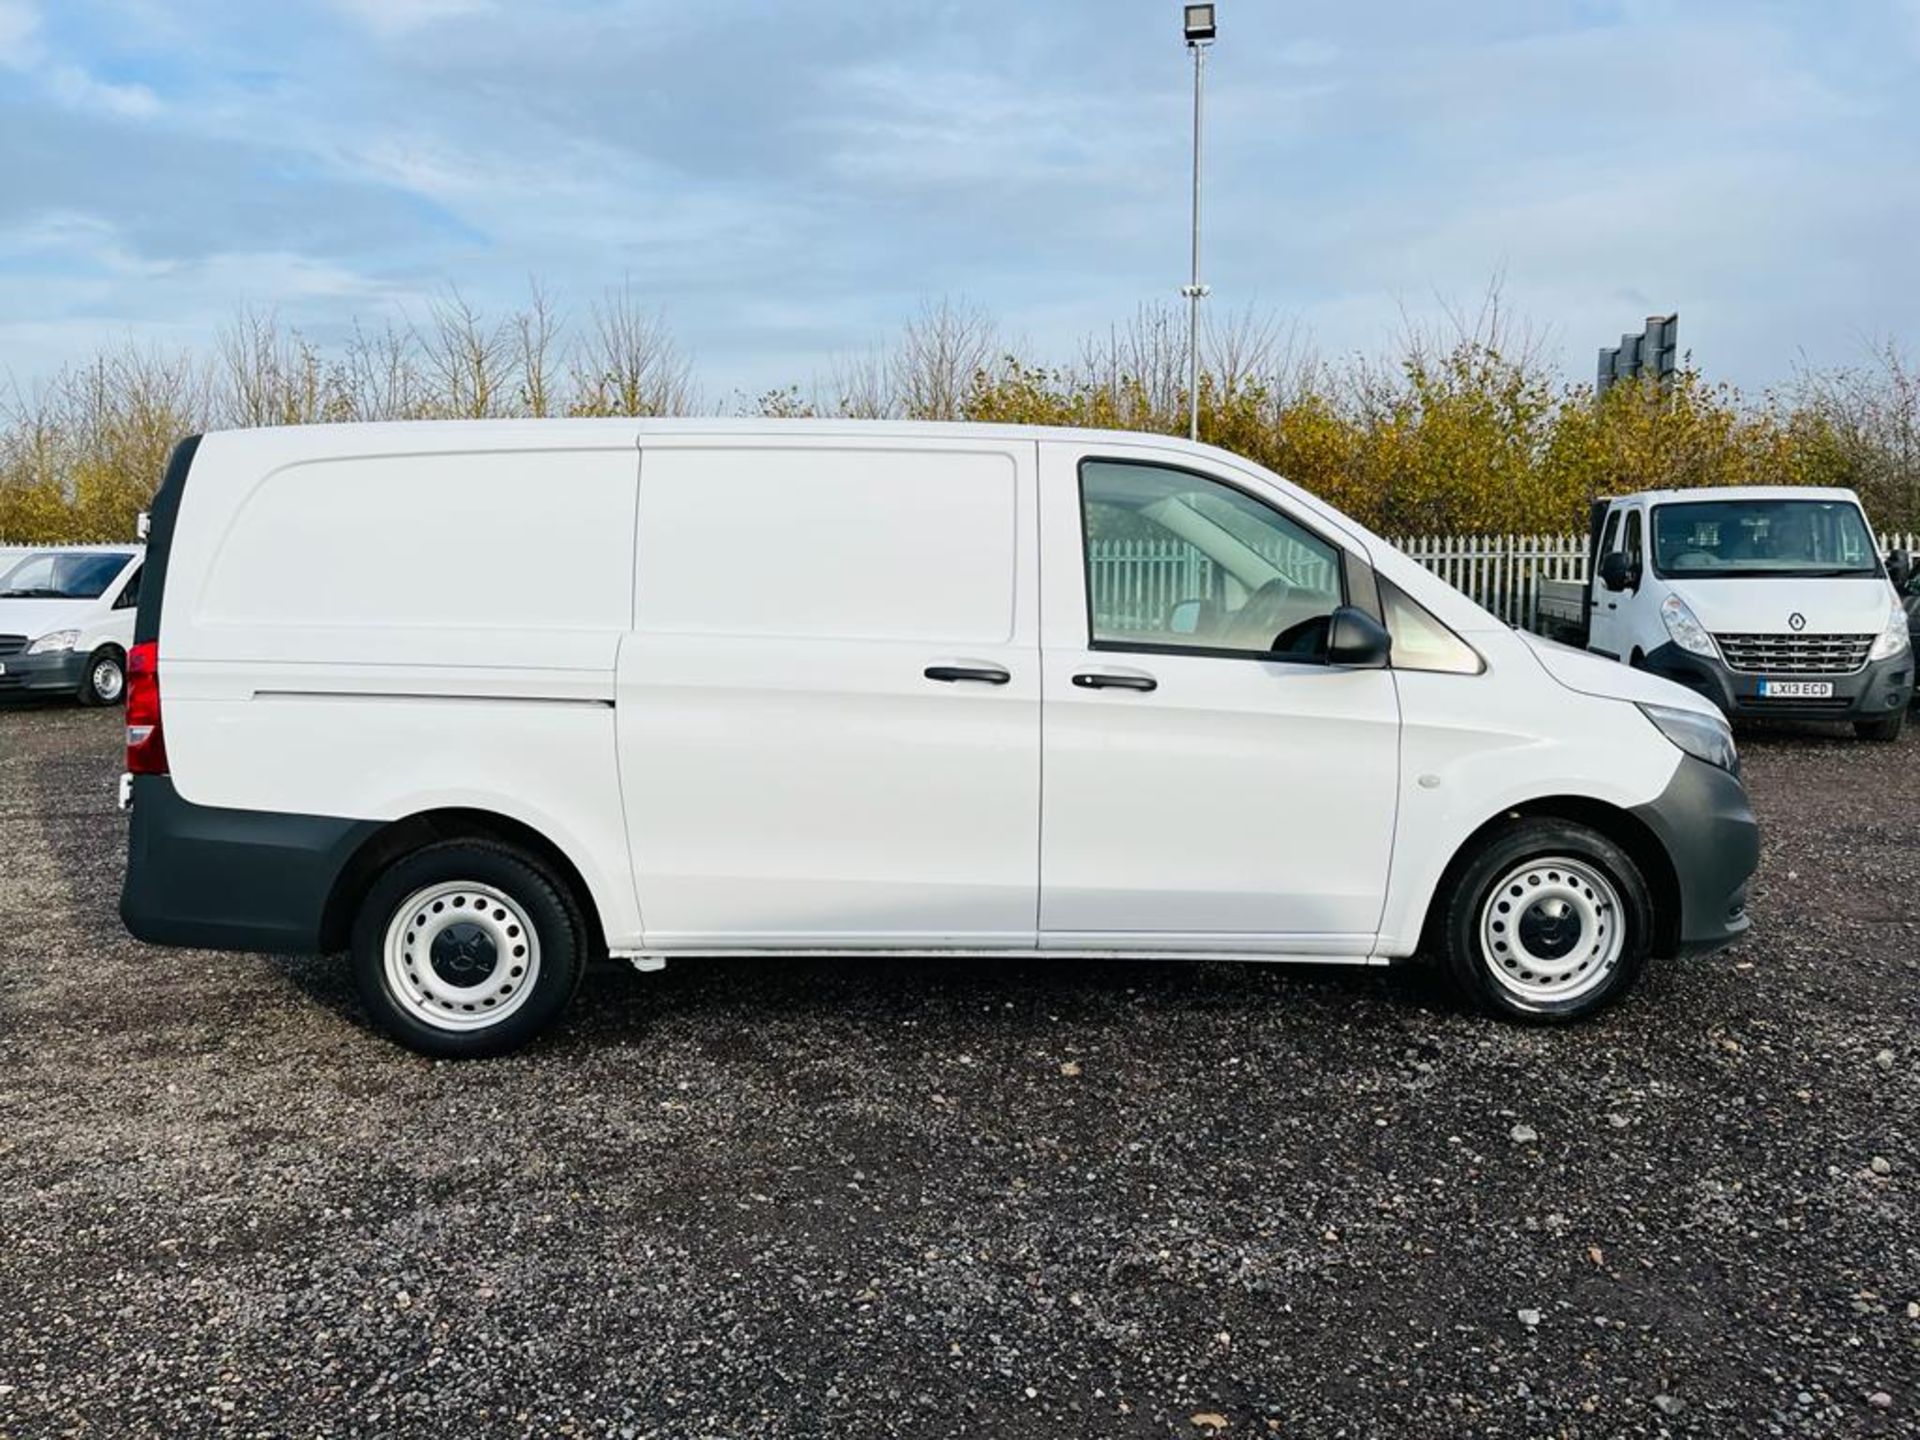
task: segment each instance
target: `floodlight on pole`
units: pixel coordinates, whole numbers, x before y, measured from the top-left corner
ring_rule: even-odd
[[[1183,34],[1194,61],[1192,160],[1192,212],[1190,281],[1181,291],[1188,301],[1189,318],[1188,355],[1189,403],[1189,437],[1196,442],[1199,438],[1199,303],[1211,290],[1200,279],[1201,235],[1202,132],[1205,52],[1217,36],[1215,4],[1188,4],[1183,7]]]

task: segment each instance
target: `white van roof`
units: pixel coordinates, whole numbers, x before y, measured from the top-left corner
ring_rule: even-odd
[[[1859,502],[1855,492],[1846,488],[1772,485],[1680,488],[1650,490],[1605,498],[1611,503],[1640,502],[1651,504],[1692,501],[1795,500]]]
[[[580,418],[408,421],[325,424],[207,432],[207,440],[245,436],[250,442],[277,439],[292,449],[307,450],[324,447],[374,451],[388,445],[413,453],[437,444],[501,448],[520,446],[596,448],[613,443],[638,443],[650,436],[770,437],[807,435],[936,440],[1060,440],[1142,445],[1244,459],[1216,447],[1156,432],[963,422],[887,421],[828,418],[707,417],[703,418]]]

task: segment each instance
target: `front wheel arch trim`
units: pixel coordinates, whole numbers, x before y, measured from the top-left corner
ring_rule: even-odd
[[[1471,858],[1492,836],[1522,820],[1533,818],[1557,819],[1584,825],[1602,834],[1623,850],[1641,871],[1653,903],[1654,927],[1650,953],[1656,958],[1669,958],[1679,952],[1682,920],[1680,885],[1672,857],[1654,831],[1637,816],[1608,802],[1580,796],[1549,796],[1523,802],[1501,811],[1474,829],[1456,848],[1426,907],[1420,948],[1423,954],[1437,954],[1438,930],[1449,897]]]

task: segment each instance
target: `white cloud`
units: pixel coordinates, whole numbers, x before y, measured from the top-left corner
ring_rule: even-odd
[[[147,118],[159,112],[161,102],[151,89],[141,84],[122,84],[99,80],[81,66],[65,61],[55,62],[40,36],[40,15],[32,0],[0,0],[0,67],[25,72],[38,78],[57,101],[71,109],[104,113],[124,118]]]

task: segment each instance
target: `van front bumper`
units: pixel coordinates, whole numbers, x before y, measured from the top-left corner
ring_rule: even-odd
[[[88,656],[85,652],[69,650],[35,655],[18,654],[6,657],[0,664],[5,669],[0,675],[0,694],[65,692],[70,694],[77,693],[86,671]]]
[[[1728,717],[1844,721],[1873,719],[1905,709],[1914,695],[1915,657],[1911,651],[1884,661],[1871,662],[1852,674],[1737,673],[1719,659],[1692,654],[1669,641],[1644,657],[1648,671],[1682,684],[1716,704]],[[1779,699],[1761,697],[1761,680],[1826,682],[1832,685],[1831,697]]]
[[[1680,910],[1677,926],[1666,929],[1667,949],[1683,954],[1704,953],[1734,942],[1751,927],[1747,910],[1748,888],[1759,861],[1759,833],[1746,788],[1735,775],[1691,756],[1684,756],[1661,796],[1631,811],[1658,837],[1673,866]]]
[[[132,776],[128,865],[120,906],[123,923],[136,938],[155,944],[209,949],[305,954],[322,951],[328,904],[336,881],[357,849],[379,827],[379,822],[201,806],[181,798],[169,776]]]

